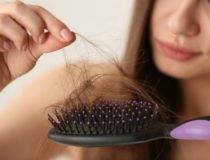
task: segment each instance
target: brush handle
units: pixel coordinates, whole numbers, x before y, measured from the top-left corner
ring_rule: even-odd
[[[149,126],[149,128],[137,133],[119,134],[114,135],[110,134],[106,135],[70,135],[62,133],[53,128],[49,131],[48,135],[49,139],[60,143],[65,144],[76,146],[91,147],[101,147],[110,146],[123,145],[143,143],[160,139],[173,139],[196,140],[210,140],[210,116],[205,116],[207,117],[201,117],[187,121],[177,124],[173,124],[167,125],[157,121],[153,124]]]
[[[183,123],[177,125],[170,131],[169,135],[174,138],[177,139],[194,140],[210,140],[210,116],[204,116],[206,117],[201,117],[187,121]]]

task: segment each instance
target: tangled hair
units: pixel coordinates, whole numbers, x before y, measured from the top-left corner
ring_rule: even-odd
[[[145,3],[149,3],[148,10],[145,15],[146,19],[138,19],[138,13],[140,8],[144,10],[142,3],[136,0],[136,7],[133,22],[137,29],[136,33],[131,27],[131,34],[128,43],[130,43],[130,49],[129,46],[122,61],[117,60],[108,54],[108,60],[104,63],[88,63],[88,60],[75,64],[66,62],[67,73],[69,77],[67,80],[69,84],[73,84],[74,88],[72,92],[68,96],[68,98],[63,101],[52,106],[52,108],[69,107],[73,104],[78,103],[88,103],[98,98],[107,100],[111,99],[115,99],[119,100],[135,98],[143,99],[159,105],[161,109],[161,119],[166,123],[174,122],[178,116],[176,113],[180,105],[181,99],[180,89],[176,80],[159,72],[155,66],[152,57],[152,48],[150,42],[150,20],[151,12],[154,1],[144,0]],[[146,159],[159,160],[170,160],[172,141],[166,140],[159,140],[154,142],[150,142],[148,146],[143,144],[144,150],[141,145],[133,145],[138,148],[141,148]],[[107,53],[105,52],[83,37],[83,39],[96,48],[98,53]],[[143,21],[144,26],[135,25],[139,21]],[[137,43],[138,48],[136,50],[133,43]],[[145,152],[144,148],[147,148],[149,152]],[[138,149],[139,157],[142,157]],[[104,54],[100,56],[104,58]],[[125,147],[129,149],[133,147]]]
[[[66,70],[67,78],[65,83],[73,85],[73,89],[70,93],[66,99],[58,103],[52,105],[47,109],[53,109],[68,108],[80,104],[89,103],[97,99],[110,100],[140,99],[152,102],[154,104],[159,104],[160,108],[161,121],[167,124],[169,121],[169,117],[175,114],[169,108],[166,104],[158,94],[154,87],[150,85],[144,79],[143,81],[136,79],[135,75],[127,73],[119,61],[114,58],[109,56],[106,62],[100,63],[89,63],[88,59],[84,61],[73,63],[69,63],[66,57]],[[127,149],[141,146],[143,145],[135,145],[131,147],[126,146]],[[81,38],[89,43],[84,37]],[[77,34],[78,37],[82,35]]]
[[[65,100],[64,100],[49,107],[56,108],[66,108],[70,107],[74,104],[90,103],[97,99],[110,100],[140,99],[144,100],[149,101],[154,104],[158,104],[160,106],[162,113],[161,119],[167,123],[167,114],[174,114],[164,102],[158,95],[155,89],[151,86],[145,81],[137,80],[135,76],[126,72],[120,62],[116,59],[112,57],[108,57],[106,62],[93,63],[89,63],[89,60],[82,61],[74,63],[69,63],[66,57],[66,70],[67,78],[65,83],[70,83],[73,87],[73,89]],[[86,38],[82,36],[82,39],[90,43]],[[81,36],[80,33],[76,35]]]
[[[58,107],[69,107],[73,104],[82,103],[89,103],[97,99],[110,100],[114,100],[137,99],[141,99],[152,102],[154,104],[158,104],[162,109],[163,117],[166,117],[165,113],[170,112],[165,105],[161,98],[157,97],[154,90],[146,84],[137,81],[123,71],[122,67],[116,61],[115,64],[81,64],[81,62],[79,66],[75,65],[70,65],[68,69],[70,74],[73,72],[77,72],[77,78],[73,77],[71,81],[74,85],[73,91],[69,94],[68,98],[63,101],[53,106]],[[99,73],[91,73],[96,67]],[[110,70],[105,73],[104,68],[110,68]]]

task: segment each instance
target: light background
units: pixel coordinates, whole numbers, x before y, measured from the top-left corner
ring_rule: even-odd
[[[64,22],[74,31],[81,34],[96,45],[96,46],[112,55],[112,56],[120,58],[125,49],[126,39],[127,41],[128,30],[132,13],[133,6],[134,4],[134,0],[21,0],[24,2],[42,6],[49,10],[53,14]],[[74,45],[66,47],[65,50],[66,53],[71,53],[71,59],[84,57],[88,52],[94,52],[92,48],[83,40],[82,42],[77,41]],[[0,0],[0,2],[11,2],[14,0]],[[59,54],[60,50],[55,52]],[[49,55],[53,56],[54,54]]]
[[[81,34],[96,45],[98,47],[106,51],[112,56],[117,57],[119,60],[122,56],[123,51],[124,52],[128,34],[129,27],[135,0],[47,0],[24,0],[25,3],[30,3],[42,6],[48,10],[61,20],[74,31]],[[16,99],[15,95],[19,95],[19,90],[22,90],[23,87],[30,88],[29,84],[36,80],[36,76],[37,77],[43,76],[43,74],[54,68],[58,65],[63,65],[64,61],[64,52],[68,54],[72,60],[77,59],[75,60],[85,57],[90,53],[95,52],[98,54],[99,50],[94,48],[90,46],[83,40],[77,40],[74,44],[69,46],[64,49],[59,50],[48,54],[44,54],[38,61],[35,67],[30,71],[17,79],[5,87],[4,94],[0,94],[1,100],[0,109],[4,108],[4,103],[11,102],[12,98]],[[91,59],[97,61],[102,60],[104,56],[95,56],[91,55]],[[0,0],[0,2],[10,2],[14,0]],[[22,97],[26,98],[25,95]]]
[[[22,2],[30,3],[42,6],[48,10],[61,20],[75,32],[79,33],[84,36],[98,47],[104,50],[113,56],[120,59],[125,49],[133,6],[135,0],[25,0]],[[15,107],[22,104],[22,100],[26,99],[30,102],[30,96],[24,94],[24,91],[27,91],[27,88],[30,88],[30,81],[35,81],[36,77],[42,75],[41,72],[46,72],[48,67],[51,71],[55,64],[61,62],[62,64],[64,58],[63,51],[69,55],[70,52],[72,59],[79,59],[84,57],[90,53],[95,52],[97,53],[100,50],[92,48],[86,41],[82,40],[77,40],[74,44],[67,47],[63,50],[59,50],[54,53],[50,54],[45,54],[39,59],[37,64],[34,69],[29,72],[18,78],[7,86],[0,96],[0,110],[5,108],[4,106],[11,106]],[[36,97],[40,97],[39,101],[43,106],[48,106],[48,104],[44,103],[42,97],[37,94],[41,89],[39,85],[37,87],[38,92],[33,93],[33,91],[30,93],[32,96],[36,94]],[[51,160],[66,160],[70,158],[65,156],[65,155],[60,155]],[[94,56],[94,60],[98,61],[98,58],[103,59],[100,55],[99,57]],[[9,2],[14,0],[0,0],[0,2]],[[50,99],[48,103],[51,103]],[[48,88],[50,86],[47,84]],[[55,101],[54,99],[51,101]]]

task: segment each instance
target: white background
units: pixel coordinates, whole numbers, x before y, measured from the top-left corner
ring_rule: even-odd
[[[133,5],[134,0],[30,0],[26,0],[23,2],[31,3],[43,6],[64,22],[74,31],[83,35],[92,42],[97,45],[97,47],[107,50],[110,53],[120,58],[125,48]],[[54,62],[60,62],[58,58],[63,59],[63,51],[66,53],[70,53],[76,57],[74,58],[81,58],[81,56],[85,56],[87,52],[91,52],[87,44],[77,40],[76,43],[65,48],[65,50],[60,50],[52,54],[44,54],[38,61],[43,63],[37,63],[33,70],[22,76],[18,78],[7,86],[4,91],[0,95],[0,110],[7,106],[12,107],[22,106],[22,104],[25,104],[25,98],[30,105],[25,106],[32,106],[36,105],[36,107],[40,105],[48,106],[48,103],[53,104],[58,98],[49,98],[50,96],[46,98],[46,103],[42,96],[41,91],[48,92],[47,89],[51,84],[51,88],[53,88],[53,83],[43,82],[45,83],[41,85],[35,86],[35,91],[30,90],[31,86],[37,83],[31,83],[37,80],[35,76],[40,76],[42,71],[46,71],[46,68],[52,69],[55,65],[54,66]],[[52,160],[65,160],[69,159],[69,157],[58,157]],[[29,95],[25,94],[29,89],[30,91]],[[34,100],[38,99],[37,103],[33,104]],[[5,0],[0,0],[0,2],[5,2]],[[45,95],[52,95],[48,93]],[[85,44],[83,48],[83,44]],[[98,60],[97,58],[94,59]]]
[[[51,12],[57,17],[63,21],[74,31],[81,34],[96,45],[98,47],[105,50],[111,54],[116,56],[120,58],[125,48],[130,21],[134,0],[21,0],[26,3],[30,3],[43,6]],[[85,48],[81,47],[81,42],[77,41],[73,46],[77,47],[68,46],[64,51],[70,52],[78,58],[81,52],[83,56],[87,47],[85,42]],[[0,2],[11,2],[14,0],[0,0]]]
[[[70,27],[73,31],[81,34],[96,45],[96,46],[105,50],[112,54],[112,56],[116,56],[120,59],[121,56],[124,51],[126,42],[127,41],[128,31],[132,14],[133,5],[135,0],[24,0],[25,3],[30,3],[42,6],[48,10]],[[44,54],[39,60],[36,66],[29,72],[18,78],[12,82],[11,87],[5,87],[5,92],[9,93],[5,95],[1,95],[6,102],[10,102],[13,94],[20,94],[15,89],[19,87],[19,84],[30,84],[29,80],[33,81],[35,80],[34,76],[40,76],[42,72],[44,72],[49,69],[50,70],[58,64],[63,64],[64,59],[63,52],[71,55],[72,59],[76,58],[82,58],[93,51],[83,40],[79,41],[78,38],[75,43],[63,49],[51,54]],[[0,2],[8,2],[14,0],[0,0]],[[98,61],[98,57],[96,58],[91,55],[91,58]],[[24,81],[24,76],[25,78],[28,81]],[[17,81],[19,78],[19,83]]]

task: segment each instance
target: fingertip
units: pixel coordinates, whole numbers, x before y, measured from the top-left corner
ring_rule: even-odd
[[[72,32],[66,28],[63,28],[62,30],[61,28],[60,35],[64,42],[70,42],[75,40],[75,36],[74,32]]]
[[[72,31],[71,30],[72,36],[72,41],[70,42],[74,42],[76,39],[76,34]]]

